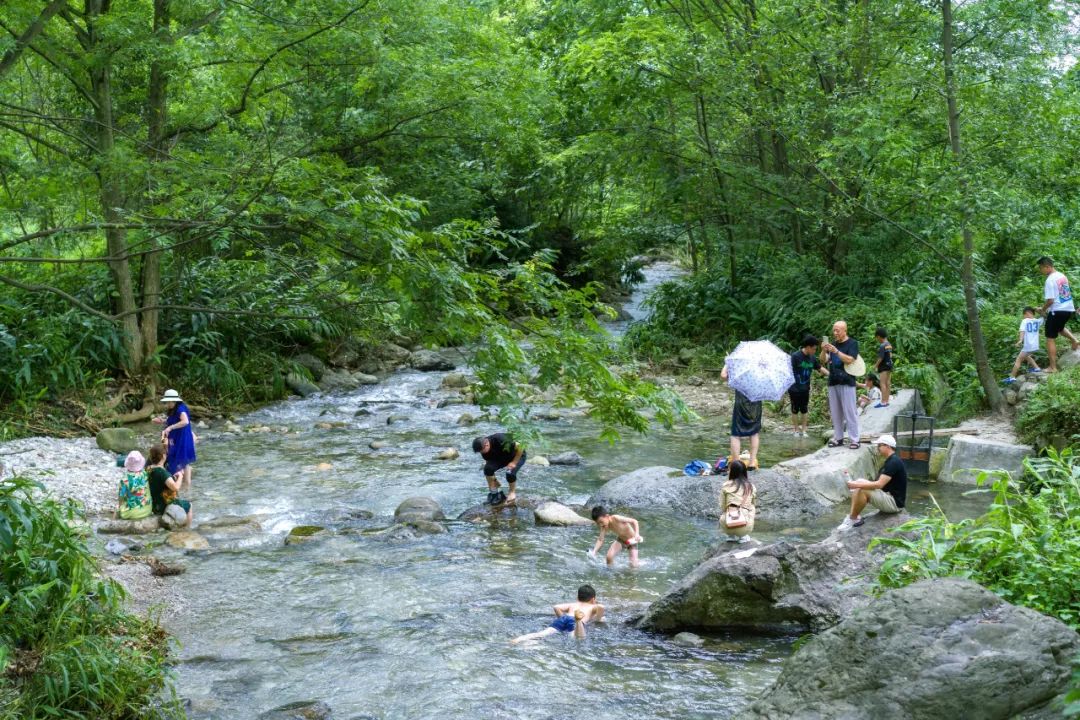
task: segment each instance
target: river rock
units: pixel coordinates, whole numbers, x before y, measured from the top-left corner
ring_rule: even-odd
[[[537,506],[534,511],[536,524],[554,526],[579,526],[592,525],[593,521],[580,515],[572,509],[560,503],[552,501],[544,501]]]
[[[409,350],[394,343],[380,343],[377,348],[377,352],[379,357],[394,364],[403,364],[409,361],[411,354]]]
[[[908,388],[893,392],[889,406],[885,408],[875,408],[871,406],[859,417],[860,432],[861,438],[875,438],[879,435],[893,432],[893,422],[895,417],[903,413],[910,413],[915,407],[915,393],[913,389]]]
[[[129,428],[105,428],[97,433],[96,441],[99,448],[116,454],[125,455],[134,450],[140,450],[141,446],[135,433]]]
[[[299,544],[324,537],[328,534],[325,527],[312,525],[300,525],[292,528],[284,540],[284,545],[292,545]]]
[[[242,431],[242,427],[237,424],[231,420],[227,420],[224,426],[224,431],[232,433],[238,433]]]
[[[1057,364],[1060,371],[1064,371],[1080,364],[1080,350],[1069,350],[1059,355]],[[1059,347],[1065,343],[1058,343]]]
[[[332,711],[326,703],[319,701],[300,701],[281,706],[272,710],[265,712],[258,716],[260,720],[330,720]]]
[[[126,553],[136,552],[143,547],[142,543],[130,538],[120,537],[110,539],[105,546],[105,550],[109,553],[115,555],[122,555]]]
[[[557,454],[549,459],[550,465],[579,465],[584,462],[584,458],[576,452],[570,451]]]
[[[161,528],[159,516],[151,515],[149,517],[138,520],[133,520],[115,519],[102,521],[97,527],[97,532],[104,534],[146,534],[155,532]]]
[[[452,372],[444,376],[441,382],[441,387],[450,389],[465,388],[469,386],[469,379],[464,373],[456,372]]]
[[[681,349],[680,348],[678,355],[680,362],[689,365],[701,354],[701,349],[686,347]]]
[[[377,440],[373,440],[368,445],[370,449],[377,450],[387,447],[388,445],[387,441]]]
[[[534,511],[526,506],[516,504],[514,505],[504,505],[495,509],[488,505],[476,505],[462,512],[456,519],[473,523],[490,522],[506,522],[514,524],[535,525],[536,519]]]
[[[287,373],[285,380],[285,384],[294,392],[302,397],[308,397],[319,392],[319,387],[298,373]]]
[[[894,515],[871,515],[863,526],[844,533],[837,532],[821,542],[806,544],[780,542],[755,549],[721,553],[702,563],[658,601],[654,602],[637,622],[641,628],[667,632],[703,628],[744,628],[758,630],[819,630],[832,625],[869,600],[866,589],[880,562],[881,552],[869,553],[866,547],[874,537],[908,519],[905,512]]]
[[[545,467],[550,466],[550,461],[546,457],[538,455],[527,456],[526,464]]]
[[[454,364],[433,350],[421,349],[412,353],[409,358],[409,364],[415,369],[427,372],[430,371],[438,371],[453,370],[455,366]]]
[[[457,459],[460,455],[459,451],[456,448],[450,447],[444,449],[437,454],[436,459],[441,460],[452,460]]]
[[[452,396],[443,398],[438,401],[436,407],[441,409],[442,408],[451,406],[467,404],[464,398],[457,396]]]
[[[448,531],[445,526],[438,522],[429,521],[417,519],[409,520],[404,523],[410,527],[424,534],[444,534]]]
[[[689,647],[702,647],[706,642],[699,636],[693,633],[687,632],[680,632],[671,639],[677,644]]]
[[[175,548],[187,550],[206,550],[210,547],[208,541],[201,535],[195,531],[186,530],[170,532],[166,539],[167,544]]]
[[[409,416],[404,414],[392,414],[387,417],[387,425],[391,425],[396,423],[409,421]]]
[[[408,498],[401,502],[394,512],[394,519],[396,523],[406,523],[413,520],[436,521],[445,519],[445,515],[439,503],[430,497],[422,496]]]
[[[476,418],[472,414],[468,413],[462,413],[458,418],[456,422],[459,425],[470,425],[475,424]]]
[[[816,503],[831,508],[850,501],[850,492],[846,485],[843,473],[846,469],[853,478],[869,478],[875,475],[875,462],[872,448],[868,445],[854,451],[844,446],[837,448],[824,447],[813,453],[777,464],[772,467],[775,471],[799,481],[810,491],[809,496]]]
[[[323,375],[318,384],[323,391],[352,390],[357,388],[359,384],[352,374],[345,370],[327,370]]]
[[[354,372],[352,376],[355,382],[359,385],[374,385],[379,383],[379,378],[374,375],[361,372]]]
[[[167,506],[161,516],[160,521],[162,526],[169,530],[174,530],[183,527],[187,522],[187,512],[180,506],[172,503]]]
[[[303,353],[292,358],[293,362],[309,371],[312,377],[317,381],[321,379],[327,371],[327,366],[322,360],[309,353]]]
[[[1019,399],[1019,396],[1017,391],[1010,388],[1005,390],[1003,394],[1006,401],[1009,405],[1016,405]]]
[[[1080,636],[1059,621],[1028,609],[1008,604],[992,592],[961,578],[936,578],[891,591],[848,615],[835,627],[808,641],[785,663],[778,678],[750,708],[749,717],[761,720],[824,720],[828,718],[907,718],[913,720],[939,720],[943,718],[978,718],[982,720],[1006,720],[1042,704],[1065,690],[1069,682],[1071,661],[1080,651]]]
[[[950,440],[946,458],[938,477],[940,482],[950,482],[962,484],[975,484],[980,473],[984,471],[1003,470],[1010,472],[1014,478],[1018,478],[1024,473],[1024,459],[1035,454],[1033,448],[1028,445],[1017,445],[966,435],[954,435]]]

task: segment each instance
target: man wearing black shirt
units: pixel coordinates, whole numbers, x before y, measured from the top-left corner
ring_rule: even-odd
[[[483,471],[488,484],[489,492],[485,504],[491,505],[512,504],[516,499],[516,490],[517,473],[526,461],[526,454],[522,446],[515,442],[507,433],[498,433],[488,436],[475,438],[472,445],[474,452],[480,453],[485,460]],[[506,478],[510,495],[505,495],[501,490],[495,472],[503,467],[507,467]]]
[[[846,484],[852,491],[850,514],[837,529],[844,531],[861,526],[865,521],[859,514],[868,504],[886,514],[897,514],[904,508],[906,502],[907,472],[903,462],[896,453],[896,439],[891,435],[886,434],[879,437],[876,442],[877,451],[886,459],[876,480],[872,482],[864,479],[850,480]]]
[[[812,374],[816,372],[828,377],[828,372],[823,368],[816,354],[816,349],[820,344],[817,338],[808,334],[803,340],[800,348],[791,354],[791,360],[794,382],[788,391],[791,402],[793,427],[794,435],[807,436],[808,410],[811,389]]]
[[[827,444],[831,447],[838,447],[844,444],[845,425],[850,449],[859,449],[859,429],[856,399],[856,378],[847,372],[846,365],[854,362],[859,354],[858,342],[848,334],[846,321],[835,322],[832,330],[835,343],[823,343],[820,358],[821,363],[827,366],[829,371],[828,394],[830,413],[833,426],[833,439]]]

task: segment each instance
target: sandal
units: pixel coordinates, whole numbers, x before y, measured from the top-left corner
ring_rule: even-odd
[[[854,443],[854,442],[849,445],[849,449],[853,449],[857,450],[861,447],[860,443]]]
[[[828,440],[827,446],[833,448],[840,447],[844,444],[842,441]]]

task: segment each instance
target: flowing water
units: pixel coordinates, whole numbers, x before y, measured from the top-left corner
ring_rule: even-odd
[[[435,407],[443,374],[409,371],[355,392],[280,403],[256,412],[242,421],[291,431],[208,438],[200,445],[194,492],[197,524],[213,546],[210,552],[187,557],[188,573],[169,580],[186,599],[183,607],[166,609],[164,623],[180,640],[179,691],[191,701],[190,717],[242,720],[289,702],[320,699],[332,707],[334,718],[720,718],[733,716],[775,677],[795,638],[714,635],[696,649],[624,625],[693,567],[718,539],[715,524],[658,512],[638,512],[644,538],[641,569],[609,568],[586,557],[596,535],[592,528],[548,528],[507,521],[492,524],[448,523],[449,533],[413,539],[377,532],[389,525],[395,507],[405,498],[421,494],[437,499],[450,519],[484,499],[481,460],[468,448],[472,437],[498,430],[494,425],[458,426],[456,418],[470,406]],[[596,428],[586,419],[575,415],[545,424],[549,451],[578,450],[587,460],[581,467],[525,467],[519,491],[581,504],[602,483],[624,472],[651,465],[681,466],[694,457],[714,458],[726,443],[725,428],[703,425],[631,438],[614,447],[595,441]],[[554,603],[570,601],[580,583],[592,583],[611,620],[581,643],[561,634],[528,646],[511,646],[508,639],[549,625]],[[759,539],[820,537],[840,519],[840,512],[814,527],[782,528],[759,520]],[[762,456],[765,465],[809,451],[806,440],[765,435]],[[287,547],[283,539],[292,526],[318,524],[334,530],[327,538]],[[672,271],[661,267],[633,297],[632,315],[649,288]],[[435,461],[433,455],[448,445],[463,451],[459,460]],[[226,516],[246,516],[257,523],[213,527]],[[943,500],[969,511],[964,499],[955,493]],[[372,440],[386,441],[384,449],[369,449]],[[391,413],[408,419],[387,425]],[[927,499],[912,502],[916,513]],[[915,484],[913,497],[926,493]]]

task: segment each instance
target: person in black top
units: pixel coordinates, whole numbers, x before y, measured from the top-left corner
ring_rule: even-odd
[[[860,434],[856,398],[856,377],[847,372],[846,365],[855,361],[859,354],[859,346],[857,341],[849,336],[846,322],[841,320],[834,323],[832,330],[835,343],[823,342],[820,361],[828,367],[829,374],[828,385],[830,414],[833,426],[833,439],[827,444],[831,447],[838,447],[844,444],[845,425],[850,449],[859,449]]]
[[[517,473],[526,461],[526,454],[522,446],[515,442],[507,433],[497,433],[489,436],[475,438],[472,445],[473,451],[479,453],[486,460],[483,470],[489,490],[485,504],[492,505],[512,504],[516,499],[516,491]],[[494,473],[502,467],[507,467],[506,479],[509,490],[509,495],[504,494]]]
[[[811,335],[805,335],[800,348],[791,354],[791,362],[794,379],[794,383],[788,391],[791,402],[793,429],[794,435],[807,436],[808,410],[811,389],[812,374],[816,372],[828,377],[828,372],[822,366],[816,354],[816,349],[820,344],[817,338]]]
[[[864,521],[860,514],[867,504],[886,514],[895,514],[900,512],[906,504],[907,476],[906,466],[896,452],[896,440],[891,434],[880,435],[876,442],[877,451],[886,459],[876,480],[871,482],[865,479],[849,480],[846,485],[852,490],[851,511],[838,529],[844,531],[863,525]]]
[[[874,408],[888,407],[891,396],[891,375],[894,368],[893,355],[893,347],[889,341],[886,329],[880,326],[875,330],[875,339],[878,343],[877,356],[875,367],[879,380],[879,385],[881,392],[881,400]]]

